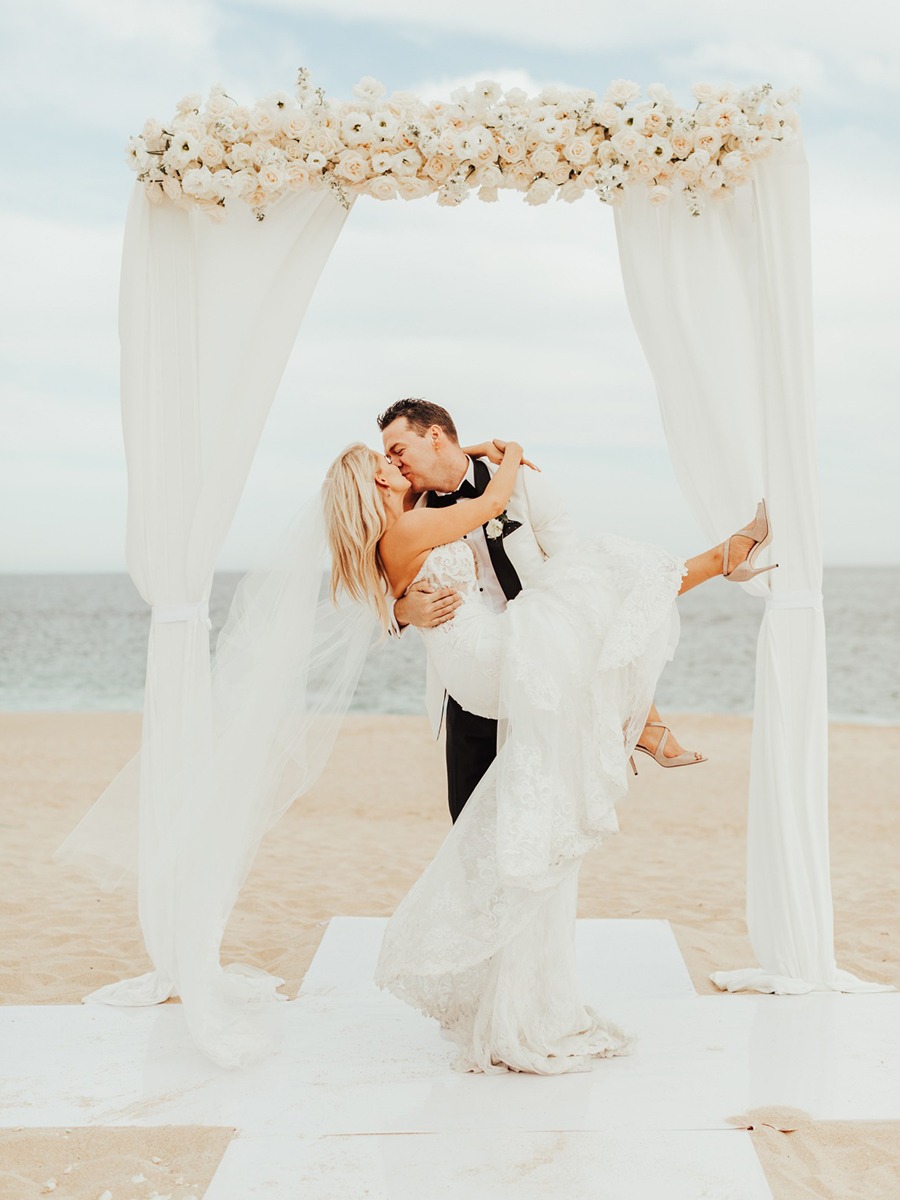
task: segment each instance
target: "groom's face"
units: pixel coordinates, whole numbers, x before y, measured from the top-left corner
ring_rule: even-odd
[[[409,482],[412,490],[418,494],[441,484],[443,475],[441,469],[446,440],[442,430],[434,425],[421,435],[410,426],[406,417],[398,417],[382,431],[385,454]]]

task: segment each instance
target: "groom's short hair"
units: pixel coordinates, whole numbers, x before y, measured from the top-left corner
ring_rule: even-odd
[[[454,423],[449,413],[442,407],[420,398],[407,398],[396,401],[377,418],[378,429],[382,431],[398,418],[404,417],[417,435],[422,436],[434,425],[438,426],[454,443],[458,444],[458,434]]]

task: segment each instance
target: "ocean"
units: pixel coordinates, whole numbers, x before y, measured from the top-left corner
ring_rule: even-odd
[[[126,575],[0,575],[0,711],[136,711],[141,709],[149,612]],[[834,720],[900,724],[900,567],[827,569],[824,585],[828,656],[829,713]],[[666,669],[656,694],[662,712],[751,713],[757,627],[763,610],[761,602],[717,580],[681,598],[682,635],[676,658]],[[425,655],[420,637],[411,631],[398,642],[388,640],[372,650],[351,708],[365,713],[422,714]],[[213,641],[224,620],[239,574],[217,575],[210,603]]]

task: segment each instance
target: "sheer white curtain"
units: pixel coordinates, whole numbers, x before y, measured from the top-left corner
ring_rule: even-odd
[[[616,227],[628,305],[654,377],[670,453],[681,488],[709,540],[719,541],[751,519],[758,499],[765,495],[774,532],[769,561],[780,562],[779,569],[743,586],[766,601],[759,637],[750,783],[747,867],[747,922],[759,968],[715,973],[713,979],[722,989],[798,992],[816,989],[858,990],[870,987],[835,967],[827,815],[827,711],[820,516],[815,440],[808,171],[799,140],[758,163],[755,182],[693,218],[679,202],[654,208],[643,189],[632,188],[616,211]]]
[[[149,205],[142,187],[136,184],[126,224],[121,285],[122,408],[128,472],[128,569],[142,597],[152,606],[141,756],[113,784],[72,839],[73,858],[83,843],[106,844],[129,834],[127,796],[140,769],[139,912],[145,943],[155,969],[147,975],[108,986],[89,997],[115,1004],[153,1004],[179,992],[189,947],[197,942],[183,937],[184,921],[196,892],[195,866],[183,843],[190,835],[191,785],[185,769],[211,741],[210,660],[207,607],[215,561],[230,525],[267,415],[310,298],[348,213],[327,190],[285,196],[259,224],[245,204],[235,204],[222,224],[170,204]],[[205,941],[217,949],[225,924],[211,918]],[[120,859],[127,865],[132,851],[123,844]]]

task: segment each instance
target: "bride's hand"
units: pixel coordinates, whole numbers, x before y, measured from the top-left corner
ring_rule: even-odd
[[[497,438],[492,441],[462,448],[467,455],[486,458],[495,465],[499,465],[502,461],[504,452],[508,443]],[[533,462],[523,458],[522,464],[536,471],[541,471]]]
[[[499,439],[493,439],[492,445],[499,456],[490,460],[499,463],[502,459],[507,447],[514,447],[518,446],[519,452],[523,449],[514,442],[506,442]],[[536,471],[541,471],[532,461],[525,459],[522,453],[521,465],[527,466]]]

